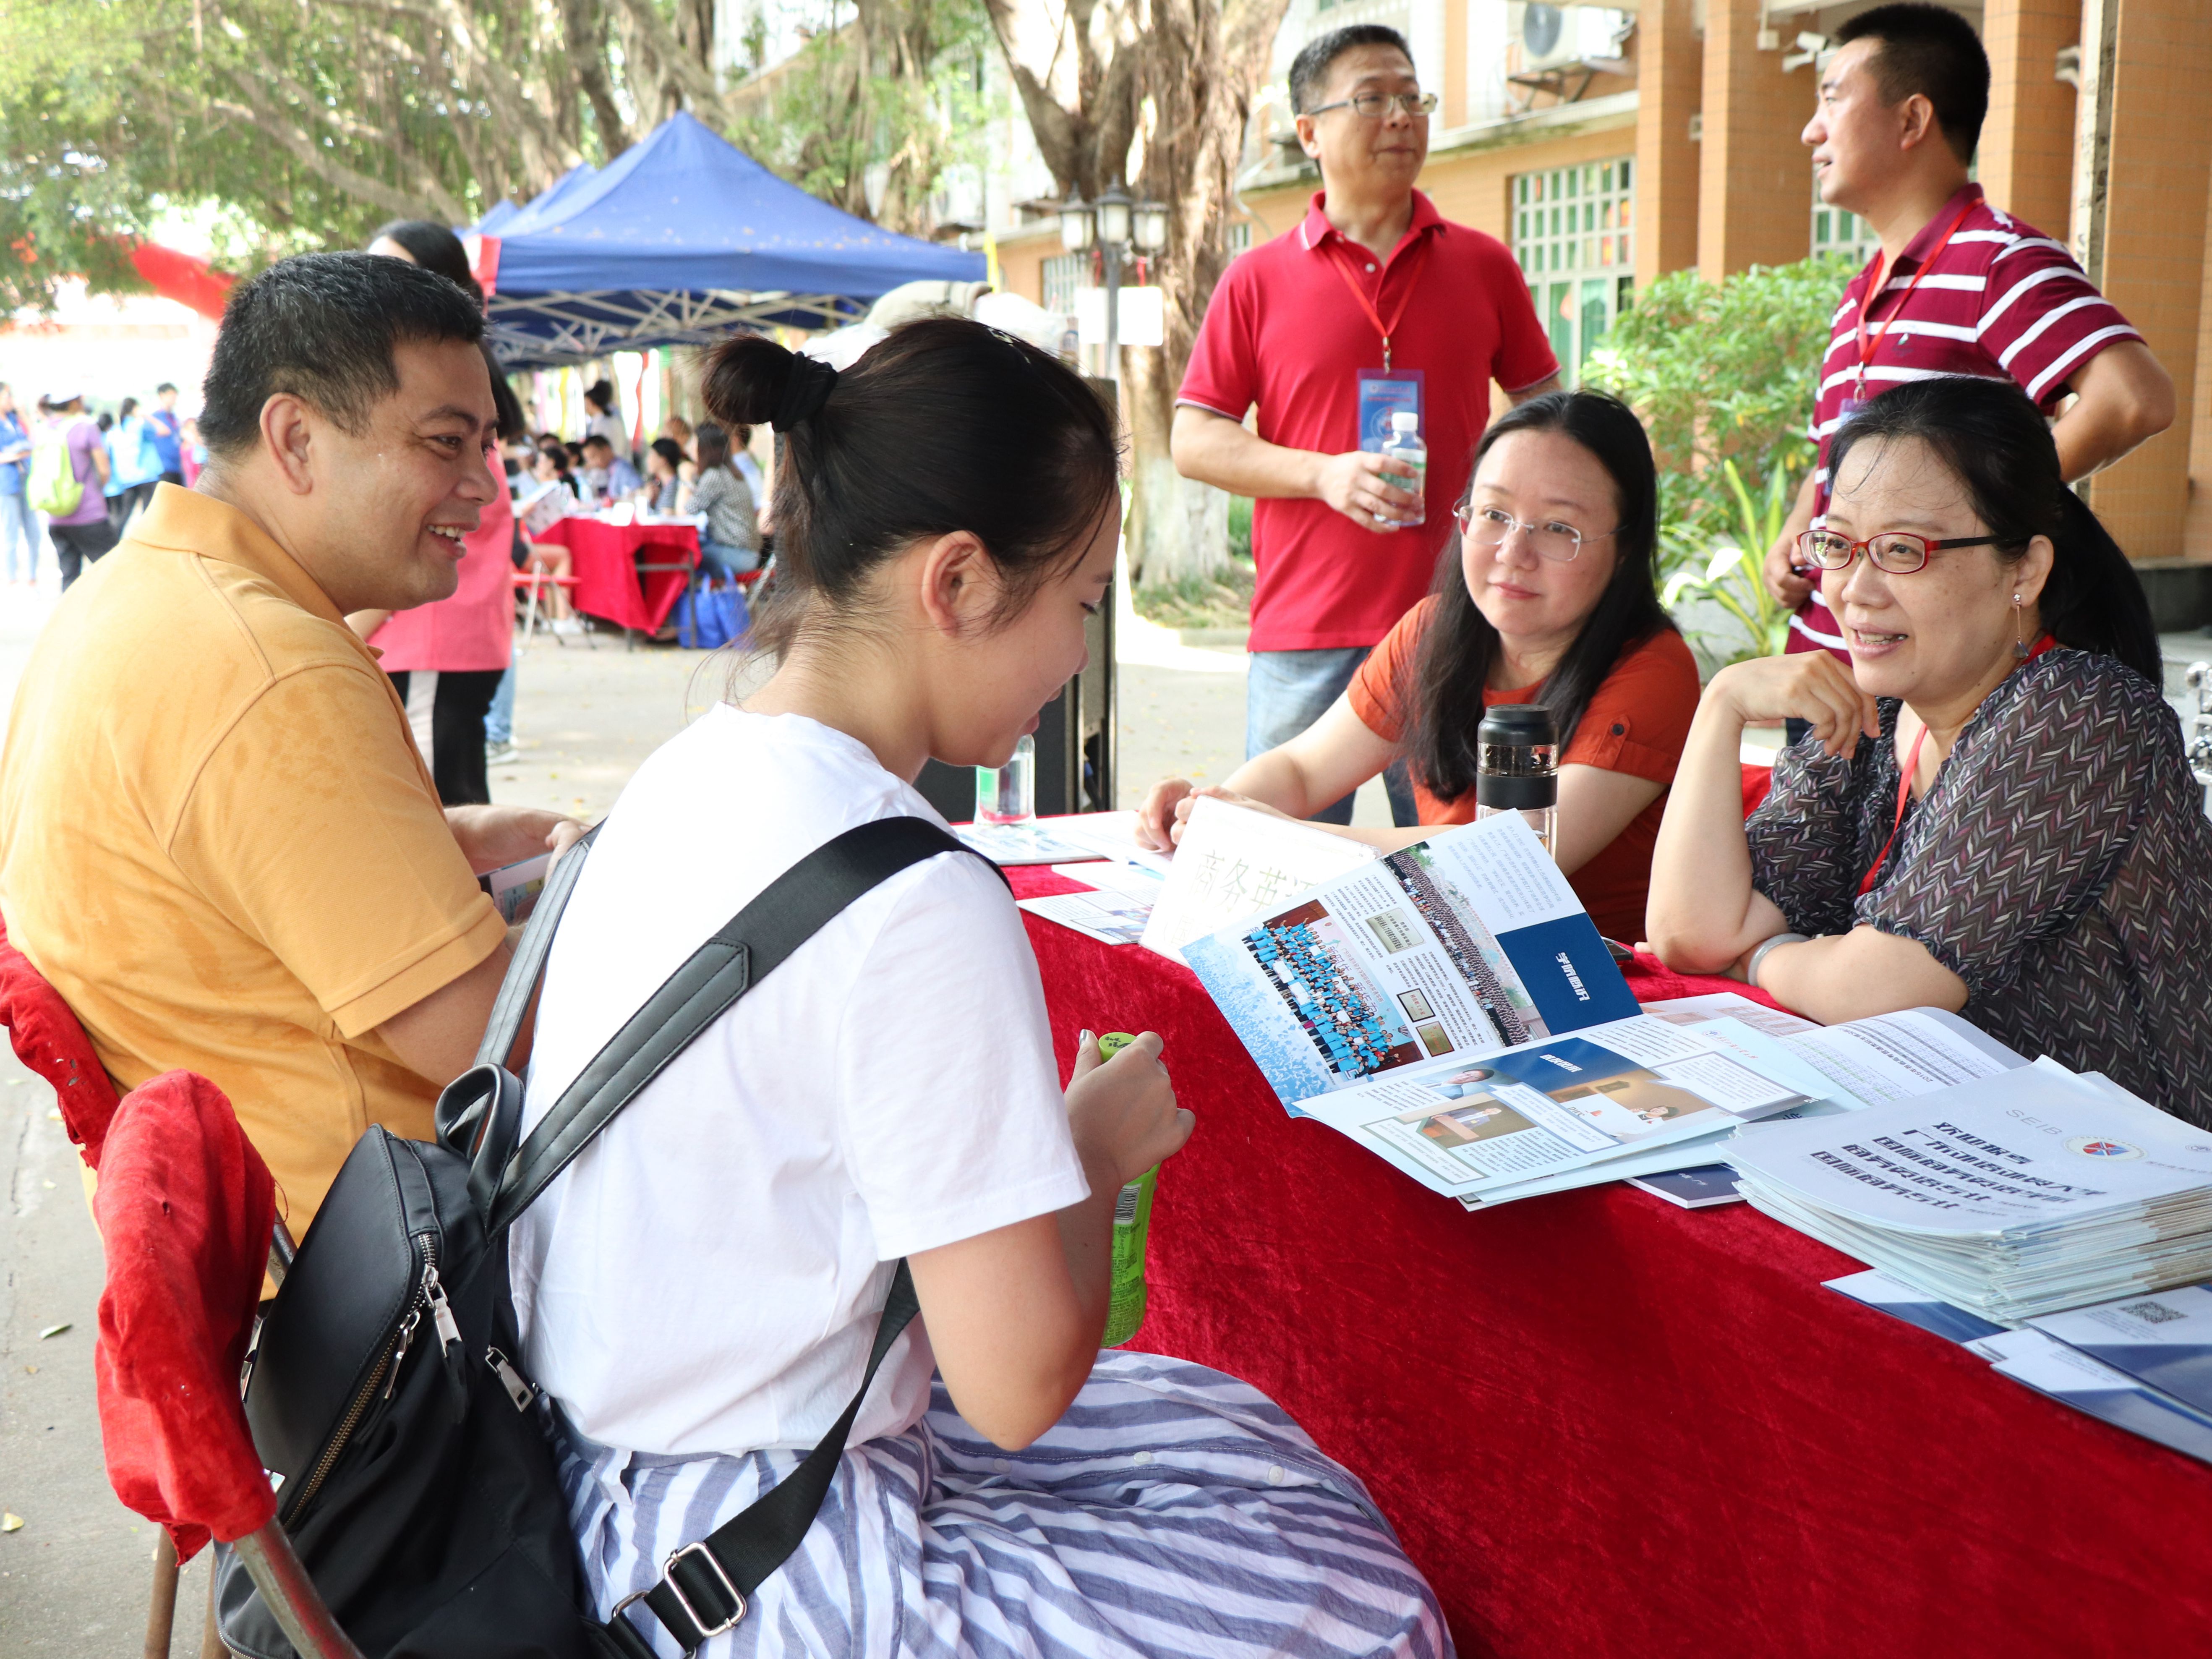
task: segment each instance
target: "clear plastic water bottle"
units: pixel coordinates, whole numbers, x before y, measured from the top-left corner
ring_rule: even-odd
[[[1485,818],[1504,811],[1518,811],[1537,834],[1547,854],[1553,851],[1558,794],[1558,725],[1551,710],[1535,704],[1507,704],[1489,708],[1478,727],[1477,818]]]
[[[1398,521],[1398,526],[1417,526],[1425,522],[1424,493],[1428,451],[1419,435],[1419,415],[1410,410],[1395,410],[1390,415],[1391,435],[1381,453],[1387,458],[1410,465],[1415,472],[1411,481],[1393,475],[1390,481],[1394,487],[1408,490],[1415,496],[1412,519]]]
[[[976,821],[1000,823],[1026,823],[1035,819],[1035,745],[1033,738],[1026,734],[1019,738],[1012,754],[1002,768],[976,768]]]
[[[1146,1314],[1147,1299],[1145,1265],[1150,1218],[1159,1168],[1157,1164],[1122,1188],[1117,1195],[1112,1232],[1109,1307],[1101,1346],[1120,1347],[1135,1335]],[[1108,1059],[1137,1039],[1132,1034],[1109,1031],[1098,1038],[1102,1059]]]

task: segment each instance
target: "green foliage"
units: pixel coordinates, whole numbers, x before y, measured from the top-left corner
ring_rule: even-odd
[[[1735,460],[1723,460],[1721,469],[1733,497],[1735,514],[1733,539],[1719,542],[1705,557],[1674,538],[1674,570],[1662,588],[1662,603],[1671,611],[1686,597],[1703,599],[1727,617],[1741,636],[1738,641],[1700,632],[1698,639],[1715,667],[1745,658],[1778,654],[1786,642],[1789,611],[1771,597],[1760,574],[1764,552],[1781,533],[1791,507],[1796,477],[1781,467],[1771,472],[1764,495],[1755,502]]]
[[[801,52],[732,95],[737,114],[728,131],[733,142],[791,182],[842,209],[908,234],[927,234],[933,225],[929,198],[948,167],[982,161],[983,133],[1000,111],[985,91],[981,64],[990,41],[988,15],[976,0],[868,0],[856,22],[817,34]],[[872,171],[878,200],[869,202]]]
[[[1661,526],[1686,558],[1705,550],[1738,530],[1738,504],[1722,464],[1733,460],[1751,497],[1760,498],[1778,472],[1802,475],[1814,451],[1808,438],[1818,367],[1828,342],[1830,317],[1855,269],[1847,258],[1828,255],[1781,267],[1753,267],[1714,286],[1688,270],[1662,276],[1620,316],[1585,371],[1584,382],[1617,393],[1638,410],[1650,434],[1661,474]]]
[[[1254,502],[1249,498],[1232,496],[1228,506],[1228,538],[1231,558],[1249,561],[1252,559],[1252,544]]]

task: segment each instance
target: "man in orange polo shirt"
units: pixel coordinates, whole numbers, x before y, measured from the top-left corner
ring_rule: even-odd
[[[350,611],[408,608],[453,592],[465,533],[501,484],[485,460],[496,418],[474,303],[447,280],[396,259],[333,253],[283,261],[233,295],[208,374],[200,428],[212,459],[192,491],[163,484],[127,539],[71,589],[46,629],[20,684],[0,761],[0,908],[12,939],[71,1004],[108,1071],[127,1089],[173,1067],[204,1073],[223,1089],[277,1181],[282,1214],[301,1235],[355,1140],[370,1122],[427,1139],[437,1091],[470,1064],[510,955],[505,927],[474,874],[544,851],[575,833],[552,812],[483,806],[442,811],[389,681],[343,619]]]

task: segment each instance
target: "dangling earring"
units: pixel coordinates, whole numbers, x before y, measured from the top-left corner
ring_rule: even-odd
[[[2015,614],[2015,642],[2014,652],[2016,661],[2026,661],[2031,653],[2024,637],[2024,615],[2021,595],[2016,591],[2011,598]]]

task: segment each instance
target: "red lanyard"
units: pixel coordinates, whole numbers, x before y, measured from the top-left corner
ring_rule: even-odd
[[[1391,339],[1405,313],[1422,269],[1420,263],[1429,246],[1425,239],[1408,254],[1408,262],[1415,266],[1409,276],[1397,307],[1387,324],[1351,270],[1338,256],[1338,246],[1332,244],[1328,251],[1332,264],[1376,328],[1382,338],[1382,368],[1387,374],[1391,367]]]
[[[1860,356],[1854,395],[1863,397],[1866,372],[1888,329],[1905,310],[1918,283],[1940,258],[1953,236],[1977,204],[1970,202],[1954,218],[1928,257],[1920,263],[1894,310],[1869,337],[1867,322],[1872,308],[1886,285],[1887,263],[1869,281],[1863,296],[1856,333]]]
[[[1901,774],[1892,831],[1881,851],[1866,873],[1857,890],[1861,897],[1870,892],[1899,836],[1909,799],[1911,784],[1917,774],[1918,760],[1929,731],[1923,724],[1910,750]],[[2040,637],[2024,660],[2030,661],[2056,647],[2057,642],[2047,632]]]

